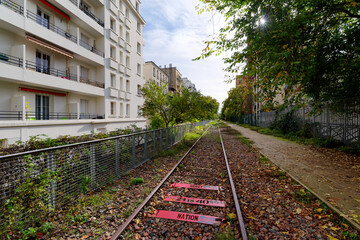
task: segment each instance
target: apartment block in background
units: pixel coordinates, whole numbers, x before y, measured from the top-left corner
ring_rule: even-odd
[[[178,92],[180,93],[181,92],[182,80],[182,76],[180,72],[177,68],[172,66],[172,64],[170,64],[169,67],[166,67],[166,65],[162,68],[161,68],[167,75],[169,79],[169,91]]]
[[[197,91],[194,83],[192,83],[187,77],[183,77],[185,78],[182,78],[182,84],[183,88],[187,89],[192,92],[196,92]]]
[[[135,123],[140,127],[145,126],[145,119],[138,117],[138,109],[143,103],[143,98],[138,94],[138,86],[144,84],[143,71],[144,60],[142,50],[144,43],[142,31],[145,22],[140,13],[140,0],[134,0],[2,0],[0,4],[0,136],[7,139],[11,143],[17,140],[27,141],[31,135],[44,134],[54,138],[60,135],[80,135],[85,133],[115,130]]]
[[[145,62],[144,69],[144,74],[145,82],[148,83],[148,82],[155,81],[155,82],[158,86],[164,83],[168,84],[169,82],[168,75],[158,66],[152,61],[147,61],[149,62]]]

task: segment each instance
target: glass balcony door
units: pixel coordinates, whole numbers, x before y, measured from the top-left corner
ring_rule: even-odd
[[[42,10],[38,9],[37,10],[37,23],[38,23],[43,26],[49,29],[50,27],[50,23],[49,25],[50,20],[50,16],[43,12]]]
[[[50,74],[50,56],[46,54],[42,53],[38,51],[36,51],[36,71],[38,72],[47,73],[45,74]]]
[[[49,120],[49,96],[36,95],[35,108],[36,121],[37,120]]]

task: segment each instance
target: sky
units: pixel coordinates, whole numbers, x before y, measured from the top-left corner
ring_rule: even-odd
[[[198,57],[205,47],[204,40],[209,40],[224,23],[223,19],[219,14],[204,13],[199,15],[195,7],[200,3],[196,0],[142,0],[141,13],[146,22],[143,32],[145,41],[144,53],[145,61],[152,61],[159,66],[169,66],[170,63],[181,72],[182,77],[186,77],[194,83],[197,89],[204,95],[214,97],[220,104],[226,99],[228,91],[235,86],[235,81],[229,84],[224,81],[227,74],[224,70],[225,66],[221,57],[212,57],[204,60],[192,61],[192,59]]]

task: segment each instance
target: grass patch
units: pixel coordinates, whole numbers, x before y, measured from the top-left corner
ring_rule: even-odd
[[[300,190],[295,192],[295,199],[306,204],[307,204],[311,202],[316,201],[317,199],[312,193],[305,189],[300,189]]]
[[[215,235],[215,239],[218,240],[236,240],[235,236],[232,230],[229,229],[223,232],[218,233]]]
[[[138,185],[142,183],[144,183],[144,179],[142,178],[134,178],[130,180],[130,184],[133,185]]]

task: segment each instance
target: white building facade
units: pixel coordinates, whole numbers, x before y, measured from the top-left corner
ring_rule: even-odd
[[[144,100],[138,92],[139,86],[144,85],[143,70],[144,60],[142,54],[144,44],[142,29],[145,23],[140,14],[140,0],[133,0],[0,0],[0,139],[7,139],[10,144],[18,140],[25,141],[36,134],[45,134],[52,138],[61,135],[81,135],[85,133],[110,131],[133,124],[144,127],[146,120],[138,117],[137,113]]]
[[[196,90],[195,84],[190,81],[187,77],[183,78],[182,79],[182,87],[185,89],[187,89],[191,91],[191,92],[195,92]]]

